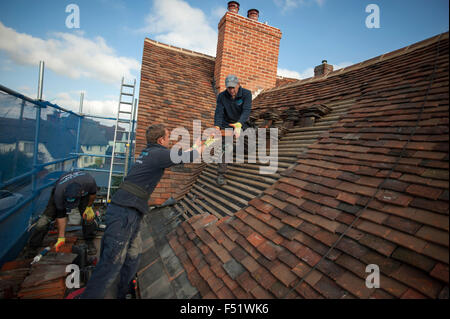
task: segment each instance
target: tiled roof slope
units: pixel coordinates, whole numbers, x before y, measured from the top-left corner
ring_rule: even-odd
[[[192,135],[193,120],[201,120],[203,128],[213,126],[213,122],[216,98],[213,85],[215,58],[206,55],[160,43],[146,38],[144,44],[141,74],[139,102],[139,111],[136,136],[136,154],[140,153],[146,144],[145,132],[149,125],[156,123],[164,123],[170,131],[178,127],[186,128]],[[171,196],[177,198],[185,193],[194,181],[199,172],[201,164],[186,164],[183,172],[176,172],[171,169],[166,171],[165,175],[152,194],[150,204],[160,205]]]
[[[322,77],[312,77],[287,84],[283,84],[270,90],[266,90],[255,99],[252,106],[252,110],[256,113],[260,113],[267,109],[277,108],[281,110],[290,106],[295,106],[320,103],[324,101],[339,100],[345,98],[360,97],[372,90],[375,92],[378,86],[385,87],[390,74],[394,77],[400,73],[417,72],[416,78],[421,76],[420,69],[414,69],[415,63],[420,56],[413,60],[409,61],[403,57],[409,53],[414,55],[414,51],[428,47],[437,41],[441,36],[441,40],[447,41],[448,33],[445,33],[411,45],[382,55],[363,62],[333,71]],[[411,79],[414,79],[414,75],[410,75]],[[387,65],[391,68],[382,68]],[[420,55],[421,50],[415,54]]]
[[[275,127],[280,130],[279,137],[276,170],[270,174],[260,174],[260,169],[269,167],[268,163],[262,163],[259,158],[257,148],[249,154],[246,152],[243,163],[229,163],[226,175],[227,185],[220,186],[216,185],[217,173],[217,164],[209,164],[204,168],[193,186],[185,196],[176,203],[175,209],[179,211],[185,220],[195,215],[208,212],[220,218],[228,215],[232,216],[236,212],[247,206],[249,201],[258,196],[266,189],[271,186],[280,178],[283,171],[295,165],[299,154],[307,150],[309,145],[315,143],[322,134],[327,133],[331,126],[346,114],[347,107],[353,104],[354,100],[346,100],[338,103],[328,104],[327,109],[322,105],[322,109],[329,112],[321,117],[319,113],[315,113],[319,118],[314,121],[314,125],[304,126],[301,120],[297,121],[300,113],[313,114],[304,110],[294,111],[290,110],[290,116],[279,119],[275,113],[263,114],[261,119],[254,120],[254,128]]]
[[[196,215],[184,222],[168,235],[169,243],[182,263],[190,281],[205,298],[448,298],[449,249],[448,140],[448,32],[426,41],[386,55],[379,62],[362,64],[339,74],[271,90],[258,96],[254,104],[260,108],[275,108],[323,103],[341,99],[356,99],[347,114],[305,152],[300,155],[296,166],[285,171],[277,182],[232,216],[220,218],[210,214]],[[381,273],[379,290],[366,288],[366,265],[377,264]]]
[[[176,127],[185,127],[192,131],[192,120],[201,119],[204,125],[211,124],[214,113],[216,98],[213,88],[212,82],[214,75],[214,66],[215,58],[191,51],[177,48],[145,38],[141,75],[139,105],[139,114],[137,132],[138,139],[137,144],[139,151],[145,147],[145,132],[148,126],[156,122],[166,124],[170,130]]]

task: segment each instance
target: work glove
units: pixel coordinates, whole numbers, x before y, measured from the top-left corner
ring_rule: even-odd
[[[234,128],[234,133],[237,139],[238,138],[239,138],[242,126],[243,125],[239,122],[234,123],[229,125]]]
[[[197,150],[200,154],[201,152],[201,148],[202,144],[200,139],[199,139],[196,141],[195,142],[192,147],[193,150]]]
[[[221,130],[219,126],[215,126],[214,128],[219,132],[216,134],[221,135],[222,134]],[[214,134],[211,134],[211,137],[214,137]]]
[[[213,137],[215,136],[210,136],[204,143],[204,145],[208,146],[207,147],[216,141],[217,140]]]
[[[58,239],[55,245],[54,245],[56,253],[57,252],[59,252],[64,245],[65,243],[65,237],[58,237]]]
[[[95,215],[95,214],[91,206],[88,206],[85,210],[82,216],[84,220],[86,220],[88,222],[92,221],[94,219]]]
[[[203,146],[204,144],[207,148],[209,146],[218,140],[215,136],[221,136],[222,133],[220,127],[218,126],[214,126],[214,128],[219,132],[214,133],[210,133],[210,136],[203,142]]]

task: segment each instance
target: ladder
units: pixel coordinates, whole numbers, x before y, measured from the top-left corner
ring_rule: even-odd
[[[111,189],[118,188],[118,186],[113,184],[113,177],[121,177],[122,181],[128,172],[129,160],[131,157],[131,140],[133,132],[136,113],[136,106],[137,102],[134,96],[135,94],[136,78],[132,84],[124,84],[124,76],[122,78],[119,101],[114,134],[114,138],[112,147],[111,160],[108,181],[107,197],[106,202],[110,203]],[[123,172],[117,169],[117,167],[123,167]]]

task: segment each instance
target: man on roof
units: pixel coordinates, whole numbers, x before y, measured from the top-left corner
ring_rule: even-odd
[[[89,173],[77,171],[79,172],[70,172],[62,174],[53,187],[49,201],[44,212],[39,219],[34,227],[28,242],[28,253],[31,255],[36,253],[38,248],[42,246],[42,242],[48,230],[50,223],[56,219],[56,223],[58,230],[58,239],[54,247],[57,252],[65,245],[65,232],[67,221],[67,214],[73,209],[77,207],[81,215],[83,220],[82,224],[83,236],[88,245],[88,254],[96,254],[96,249],[93,241],[97,227],[94,220],[95,215],[92,206],[96,197],[97,187],[95,179]]]
[[[235,137],[239,138],[241,130],[245,130],[248,126],[247,122],[250,115],[252,104],[252,96],[251,91],[241,87],[237,76],[230,73],[225,80],[226,89],[218,95],[214,119],[214,127],[219,130],[229,128],[233,128]],[[234,146],[230,145],[226,145],[224,137],[222,140],[222,145],[223,153],[221,161],[218,165],[218,174],[217,183],[221,186],[226,184],[226,180],[224,176],[227,170],[227,163],[225,163],[225,152],[232,152]]]
[[[150,196],[162,177],[165,169],[177,164],[171,157],[169,130],[162,124],[155,124],[148,127],[146,132],[147,146],[142,152],[112,198],[106,213],[106,227],[102,241],[101,253],[99,262],[95,268],[89,281],[80,296],[81,299],[100,299],[105,298],[106,293],[117,278],[119,279],[117,297],[119,299],[124,299],[129,291],[130,283],[136,274],[142,249],[142,242],[140,234],[140,226],[143,215],[149,212],[148,201]],[[204,146],[200,146],[200,139],[198,139],[190,150],[183,154],[181,148],[178,153],[178,157],[189,159],[189,162],[193,162],[203,150]]]

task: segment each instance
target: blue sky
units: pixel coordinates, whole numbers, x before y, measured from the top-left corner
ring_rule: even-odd
[[[217,24],[225,12],[228,0],[74,0],[68,1],[54,0],[28,1],[22,0],[8,1],[0,0],[0,84],[32,97],[36,97],[39,59],[46,62],[44,89],[44,98],[72,110],[78,110],[80,92],[85,92],[85,111],[94,114],[112,115],[116,112],[121,77],[125,76],[126,82],[139,81],[144,37],[215,56],[217,36]],[[260,11],[260,20],[280,29],[283,34],[280,46],[278,74],[302,79],[311,76],[315,66],[325,59],[336,68],[348,66],[397,49],[447,31],[449,27],[449,0],[241,0],[239,14],[246,16],[247,9],[256,8]],[[365,22],[370,13],[365,12],[368,4],[376,4],[380,11],[380,28],[367,28]],[[75,4],[79,7],[80,28],[67,28],[66,19],[73,12],[65,12],[68,4]]]

